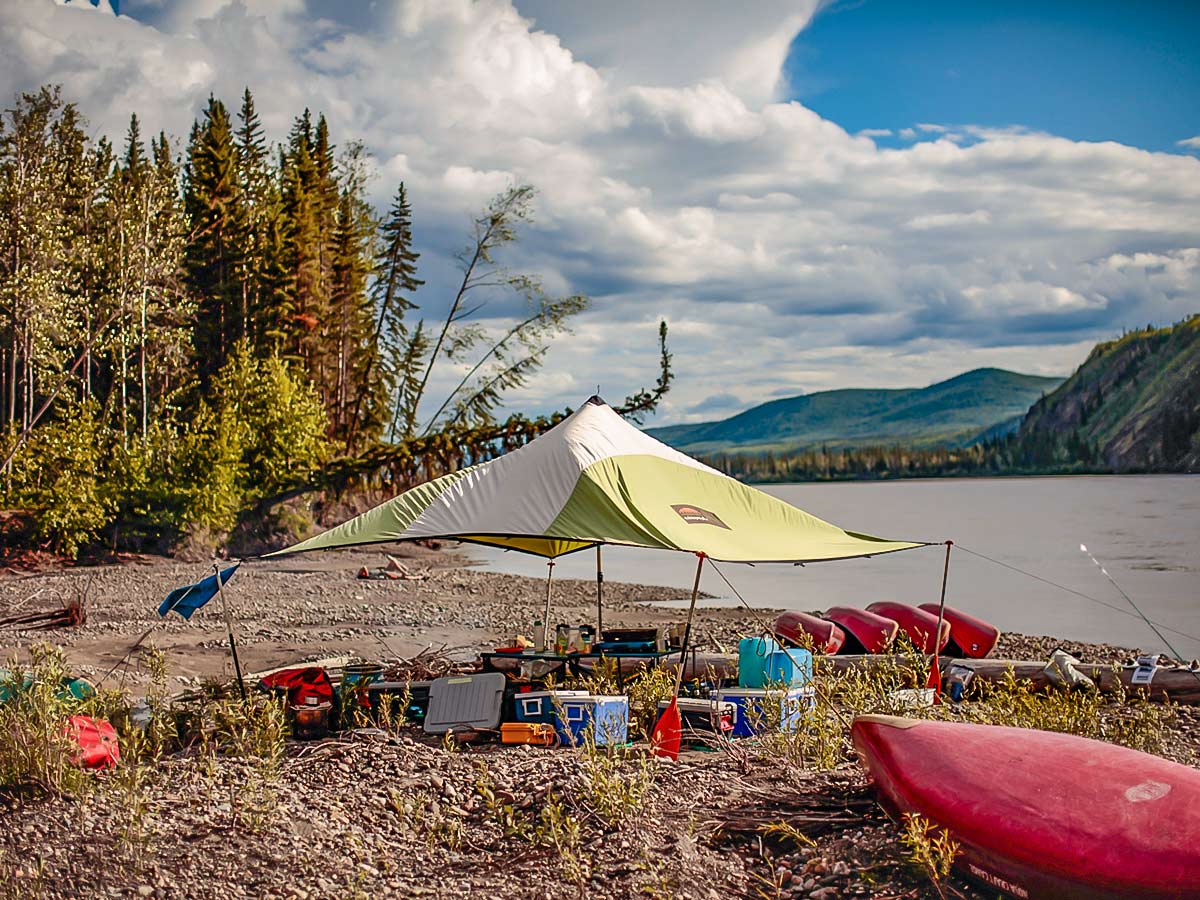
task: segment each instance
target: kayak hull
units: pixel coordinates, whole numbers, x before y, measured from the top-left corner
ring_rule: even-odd
[[[806,644],[805,636],[810,639],[814,649],[829,655],[836,654],[845,642],[846,636],[842,628],[835,623],[828,620],[799,611],[788,611],[779,616],[774,627],[776,636],[791,644]]]
[[[893,620],[866,610],[847,607],[833,607],[826,611],[824,617],[842,628],[848,638],[841,647],[842,652],[864,652],[873,654],[884,652],[895,638],[899,630],[899,624]]]
[[[870,715],[856,718],[851,728],[855,748],[878,792],[882,805],[895,817],[915,812],[948,831],[962,849],[955,864],[964,874],[1015,897],[1036,900],[1179,900],[1196,897],[1200,876],[1200,771],[1147,754],[1076,736],[1025,729]]]
[[[947,605],[943,611],[945,620],[949,622],[951,626],[946,652],[950,655],[962,658],[984,658],[991,653],[999,639],[1000,630],[986,621],[970,615]],[[918,607],[936,617],[938,613],[938,603],[925,603]]]
[[[895,620],[917,649],[926,653],[935,653],[932,637],[938,630],[938,618],[936,614],[931,615],[922,609],[906,604],[890,601],[880,601],[869,605],[867,609],[879,615]],[[951,623],[944,619],[935,651],[940,653],[949,640],[951,632]]]

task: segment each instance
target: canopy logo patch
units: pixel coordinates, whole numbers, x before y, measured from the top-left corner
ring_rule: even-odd
[[[684,504],[673,504],[672,509],[689,524],[702,524],[713,525],[728,530],[732,530],[716,514],[695,506]]]

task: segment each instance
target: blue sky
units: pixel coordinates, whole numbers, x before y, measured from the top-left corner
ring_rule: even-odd
[[[865,1],[822,6],[820,0],[606,0],[601,4],[550,0],[122,0],[117,16],[109,2],[0,1],[0,96],[59,82],[99,134],[120,140],[134,111],[148,134],[164,128],[180,147],[211,92],[236,107],[244,85],[252,88],[270,140],[282,140],[305,107],[326,114],[336,143],[361,140],[370,156],[372,200],[384,209],[400,180],[409,189],[424,286],[414,298],[431,320],[443,313],[459,277],[454,262],[472,215],[508,183],[528,181],[538,188],[536,219],[502,261],[515,270],[540,275],[551,292],[591,294],[594,305],[549,352],[544,374],[512,398],[510,407],[536,413],[577,405],[599,385],[612,398],[654,383],[659,319],[669,321],[677,380],[654,425],[712,418],[780,396],[834,388],[923,386],[984,365],[1057,376],[1074,370],[1095,343],[1147,323],[1169,323],[1200,311],[1200,87],[1195,36],[1200,34],[1200,4]],[[511,298],[496,297],[479,313],[479,324],[499,335],[519,313]],[[470,366],[440,365],[431,392],[435,405]]]
[[[839,0],[818,13],[814,21],[793,40],[785,68],[793,97],[852,132],[868,129],[898,130],[921,123],[1002,127],[1016,125],[1077,140],[1114,141],[1154,150],[1178,150],[1177,142],[1200,134],[1200,2],[1054,2],[975,0]]]

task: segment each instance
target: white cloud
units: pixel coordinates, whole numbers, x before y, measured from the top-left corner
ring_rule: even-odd
[[[1182,146],[1191,149],[1200,149],[1200,134],[1189,138],[1180,140],[1176,142],[1178,146]]]
[[[1064,374],[1082,359],[1090,343],[1131,324],[1178,319],[1200,307],[1200,161],[1188,154],[1152,153],[1112,143],[1083,143],[1023,130],[923,124],[898,131],[904,148],[875,146],[886,128],[851,134],[802,105],[773,100],[788,40],[811,17],[812,5],[697,6],[679,3],[559,4],[541,0],[410,0],[396,4],[189,0],[156,8],[123,4],[146,22],[81,5],[34,0],[0,8],[0,93],[60,80],[99,132],[119,139],[133,110],[149,132],[162,128],[182,139],[211,91],[236,107],[243,85],[251,86],[271,137],[280,140],[305,106],[328,115],[335,140],[362,139],[374,158],[373,198],[385,206],[400,178],[408,185],[426,285],[416,299],[436,315],[470,214],[507,182],[525,178],[539,187],[538,216],[510,262],[544,272],[549,286],[593,294],[596,305],[549,355],[549,372],[516,399],[537,409],[577,403],[598,384],[613,396],[653,381],[658,318],[669,319],[678,378],[662,421],[697,416],[705,398],[765,398],[784,388],[797,392],[852,385],[923,384],[981,364]],[[497,303],[488,312],[510,316],[512,307]]]

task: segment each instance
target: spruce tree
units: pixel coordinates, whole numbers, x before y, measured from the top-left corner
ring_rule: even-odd
[[[288,315],[282,326],[288,331],[285,353],[301,362],[312,378],[318,369],[321,349],[320,328],[327,305],[322,273],[320,206],[317,194],[317,168],[312,155],[312,133],[310,113],[306,109],[293,125],[286,152],[282,159],[282,218],[283,256],[288,276]]]
[[[236,138],[238,174],[244,231],[241,237],[242,249],[240,280],[241,301],[248,325],[248,337],[253,348],[261,355],[276,349],[275,342],[267,336],[272,318],[271,306],[278,300],[270,271],[274,261],[268,258],[269,231],[272,217],[278,215],[279,196],[268,166],[268,153],[260,121],[248,86],[243,95]]]
[[[397,189],[388,217],[380,229],[380,245],[376,261],[376,274],[372,292],[376,315],[371,343],[376,351],[367,361],[360,378],[364,408],[356,411],[355,419],[363,418],[363,427],[370,429],[376,437],[380,436],[390,400],[397,409],[402,403],[402,372],[404,360],[411,355],[405,321],[406,311],[417,307],[409,298],[424,282],[416,277],[418,254],[413,249],[412,214],[405,186],[402,181]],[[394,440],[394,426],[389,438]]]
[[[228,113],[223,103],[210,95],[203,122],[194,128],[185,170],[185,208],[189,218],[193,237],[188,246],[187,264],[190,286],[201,301],[195,333],[195,348],[199,371],[206,381],[220,369],[235,343],[245,332],[239,276],[242,270],[239,237],[245,233],[241,213],[236,151]]]

